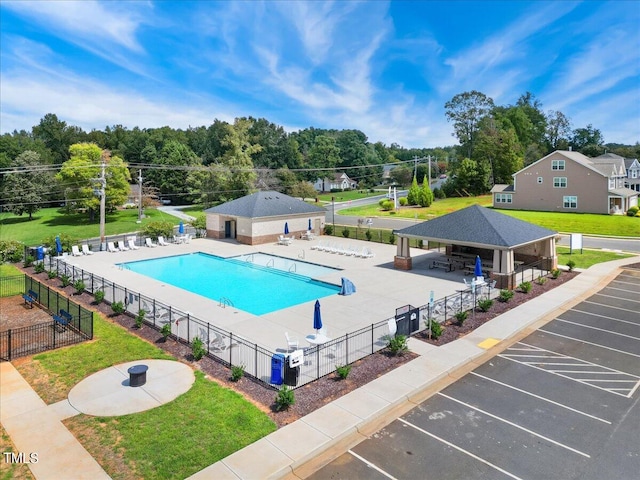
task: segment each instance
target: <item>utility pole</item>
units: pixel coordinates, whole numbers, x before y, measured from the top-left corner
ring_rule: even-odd
[[[105,171],[106,167],[106,163],[104,153],[102,157],[101,170],[101,175],[99,180],[100,184],[100,250],[102,251],[106,250],[105,227],[105,217],[106,195],[106,175]]]
[[[428,184],[430,187],[431,183],[431,157],[432,156],[428,155]]]
[[[142,175],[142,171],[140,168],[139,172],[138,181],[139,189],[138,210],[138,218],[137,223],[141,223],[142,219],[142,185],[143,179]]]
[[[417,164],[419,159],[418,159],[416,155],[414,155],[414,178],[416,178],[417,174]]]

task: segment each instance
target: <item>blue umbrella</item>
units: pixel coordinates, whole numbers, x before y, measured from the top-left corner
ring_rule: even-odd
[[[180,222],[178,231],[180,235],[184,235],[185,231],[184,225],[183,222]]]
[[[308,221],[308,230],[311,231],[312,229],[312,222],[310,218]]]
[[[56,250],[58,255],[60,255],[62,252],[63,251],[60,238],[59,236],[56,236],[55,240],[56,244]]]
[[[288,222],[285,222],[284,229],[284,234],[287,235],[289,234],[289,231]]]
[[[322,321],[321,317],[320,304],[318,300],[316,300],[314,308],[314,321],[313,328],[316,330],[317,334],[321,328],[322,330]]]
[[[474,271],[475,276],[478,277],[482,277],[483,275],[482,268],[482,264],[481,260],[479,256],[476,256],[475,266]]]

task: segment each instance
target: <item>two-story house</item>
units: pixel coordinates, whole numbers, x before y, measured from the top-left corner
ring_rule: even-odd
[[[627,172],[627,176],[625,180],[625,186],[630,189],[640,192],[640,163],[638,159],[624,158],[625,167]]]
[[[313,185],[316,191],[321,192],[326,192],[334,190],[347,190],[356,189],[358,184],[355,180],[351,179],[346,173],[342,172],[343,173],[335,173],[332,177],[318,178]]]
[[[638,204],[638,192],[627,187],[627,173],[624,158],[613,154],[607,154],[594,158],[590,158],[578,152],[568,151],[556,151],[513,174],[514,181],[512,185],[497,184],[492,188],[493,204],[495,208],[547,211],[610,214],[623,214],[630,207]]]

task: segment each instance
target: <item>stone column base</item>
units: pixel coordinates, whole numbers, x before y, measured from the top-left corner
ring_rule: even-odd
[[[394,268],[402,270],[411,270],[412,268],[412,257],[405,257],[395,256],[394,259]]]

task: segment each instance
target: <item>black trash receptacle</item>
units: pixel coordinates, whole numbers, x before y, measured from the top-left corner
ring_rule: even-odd
[[[298,381],[300,370],[299,366],[294,367],[290,367],[288,362],[286,361],[284,371],[284,381],[285,385],[292,386],[296,386]]]
[[[133,387],[137,387],[142,386],[146,383],[146,374],[148,369],[148,365],[136,365],[128,368],[129,378],[129,386]]]
[[[285,354],[277,353],[272,356],[271,367],[271,374],[270,383],[276,385],[281,385],[283,382],[285,358]]]

